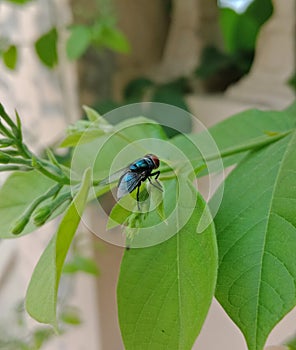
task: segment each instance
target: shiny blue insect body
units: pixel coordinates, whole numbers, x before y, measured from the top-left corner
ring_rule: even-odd
[[[159,161],[158,157],[152,154],[148,154],[143,157],[137,160],[132,163],[126,168],[112,175],[111,176],[108,181],[104,180],[100,183],[110,183],[115,176],[119,173],[121,174],[118,183],[117,198],[120,199],[125,195],[132,192],[137,188],[137,197],[138,209],[139,207],[139,192],[141,183],[148,179],[151,184],[158,189],[162,191],[162,188],[158,180],[157,180],[160,174],[160,171],[152,172],[159,167]],[[157,185],[151,182],[151,178],[153,175]]]

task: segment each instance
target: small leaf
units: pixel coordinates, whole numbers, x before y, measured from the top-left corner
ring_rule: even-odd
[[[47,148],[46,151],[47,156],[51,163],[57,167],[60,168],[60,165],[55,156],[53,152],[50,148]]]
[[[126,38],[122,32],[117,29],[113,28],[105,28],[102,35],[101,43],[107,47],[115,51],[122,53],[126,53],[130,52],[130,46]]]
[[[74,26],[70,28],[71,33],[70,36],[67,41],[66,48],[67,54],[69,59],[74,60],[80,58],[85,52],[90,45],[91,43],[91,32],[89,28],[85,26]]]
[[[103,117],[101,117],[101,116],[96,110],[85,105],[84,104],[83,108],[89,121],[92,122],[94,122]],[[107,124],[107,121],[106,122]]]
[[[56,315],[57,299],[58,288],[63,265],[69,248],[79,223],[86,204],[88,194],[91,181],[91,172],[89,168],[85,172],[81,187],[65,214],[60,224],[56,233],[51,240],[43,253],[34,270],[26,295],[26,308],[28,312],[33,318],[42,323],[51,324],[57,330],[58,327]]]
[[[104,135],[112,132],[114,128],[111,124],[107,122],[107,120],[98,114],[95,110],[85,106],[84,107],[88,120],[78,120],[75,124],[71,125],[67,128],[67,135],[60,145],[60,147],[71,147],[75,146],[79,143],[88,143]]]
[[[113,24],[100,20],[94,25],[92,32],[92,39],[95,44],[99,47],[106,47],[115,51],[122,53],[128,53],[130,50],[130,46],[126,38],[122,32],[116,28]]]
[[[42,327],[35,329],[32,335],[33,337],[34,346],[32,343],[32,347],[30,346],[31,347],[20,348],[20,350],[29,350],[30,348],[33,349],[39,349],[47,342],[56,335],[55,334],[53,330],[54,329],[48,328],[40,328]]]
[[[44,64],[50,68],[52,68],[58,63],[57,46],[58,35],[57,30],[54,26],[52,29],[40,37],[35,43],[35,49],[40,59]]]
[[[15,45],[11,45],[6,51],[2,53],[3,61],[7,68],[14,70],[16,66],[17,62],[18,54],[17,48]]]
[[[64,323],[71,325],[80,325],[82,322],[82,320],[80,316],[79,311],[77,308],[67,306],[63,311],[60,316],[61,321]]]

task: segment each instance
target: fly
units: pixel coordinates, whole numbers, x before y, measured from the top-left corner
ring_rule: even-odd
[[[102,180],[100,184],[106,184],[110,183],[114,181],[113,179],[119,176],[117,195],[118,200],[127,194],[132,192],[137,188],[137,193],[136,197],[139,211],[139,194],[141,183],[148,179],[151,185],[162,191],[162,187],[158,180],[157,180],[160,174],[160,171],[152,172],[159,167],[159,158],[152,154],[148,154],[141,158],[136,160],[128,166],[120,171],[113,174],[107,179]],[[151,180],[152,176],[156,182],[155,185]]]

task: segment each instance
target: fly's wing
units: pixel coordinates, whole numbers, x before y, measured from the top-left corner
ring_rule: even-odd
[[[124,174],[124,173],[128,172],[128,168],[123,168],[110,175],[101,181],[100,180],[100,185],[106,185],[114,182],[119,180]]]
[[[130,193],[137,187],[140,182],[142,178],[142,173],[128,172],[127,173],[123,175],[119,181],[119,184],[117,194],[118,199],[122,198],[124,196],[129,193]]]

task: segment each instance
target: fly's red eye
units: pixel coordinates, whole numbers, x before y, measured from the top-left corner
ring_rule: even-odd
[[[158,168],[159,166],[159,158],[156,156],[152,154],[147,155],[152,159],[155,165],[155,168]]]

